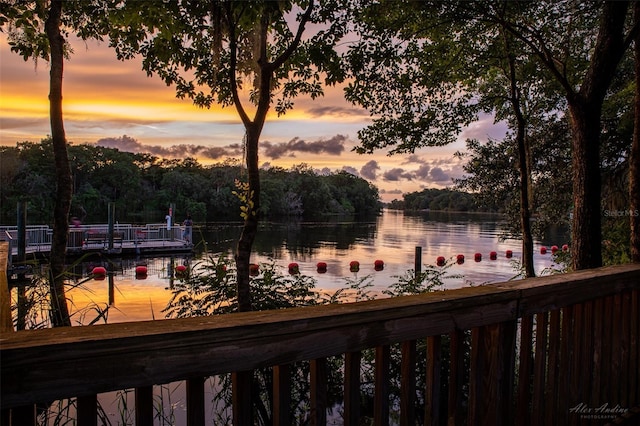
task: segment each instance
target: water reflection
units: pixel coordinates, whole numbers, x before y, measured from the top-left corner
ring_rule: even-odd
[[[286,267],[291,262],[297,262],[301,273],[315,278],[319,289],[334,291],[345,285],[345,279],[360,279],[366,277],[372,281],[374,291],[382,291],[399,276],[414,268],[416,247],[421,247],[423,264],[435,265],[437,257],[454,258],[459,254],[465,255],[465,262],[450,269],[451,273],[460,274],[465,277],[446,281],[447,288],[509,280],[516,275],[514,265],[521,257],[521,242],[514,240],[500,241],[501,217],[493,215],[432,213],[408,215],[395,211],[385,211],[383,215],[370,221],[358,222],[343,221],[305,222],[296,221],[262,223],[254,245],[253,263],[270,262],[272,258],[287,274]],[[109,322],[155,319],[164,318],[162,311],[170,297],[175,267],[180,264],[189,265],[203,254],[199,253],[192,258],[188,256],[109,260],[111,274],[110,280],[86,282],[85,289],[73,290],[73,305],[80,306],[86,301],[107,303],[111,306]],[[241,223],[223,223],[194,233],[194,242],[202,241],[199,247],[213,253],[231,257],[241,230]],[[534,258],[535,268],[538,273],[552,264],[550,253],[540,254],[538,241]],[[146,263],[148,270],[146,279],[136,279],[134,267],[142,261]],[[80,275],[87,276],[95,262],[80,266]],[[544,243],[562,245],[568,241],[559,233],[554,241]],[[351,272],[349,265],[352,260],[360,263],[359,272]],[[326,273],[317,272],[317,262],[327,262]],[[384,262],[384,269],[376,272],[374,263],[377,259]],[[475,252],[482,254],[482,260],[477,263],[474,259]],[[507,250],[513,251],[513,259],[508,259],[505,254]],[[498,253],[495,260],[489,259],[492,251]],[[112,278],[114,284],[109,291],[109,283]]]

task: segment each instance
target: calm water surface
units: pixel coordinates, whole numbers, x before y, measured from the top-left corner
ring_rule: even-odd
[[[345,286],[345,280],[367,278],[373,285],[372,291],[379,292],[414,268],[416,247],[421,247],[422,265],[435,265],[437,257],[454,258],[459,254],[466,256],[464,264],[454,264],[448,271],[463,277],[446,280],[446,289],[508,280],[516,275],[513,262],[521,259],[521,242],[517,240],[499,241],[501,217],[496,215],[429,213],[418,215],[406,215],[402,212],[386,210],[381,216],[367,222],[346,221],[265,223],[261,225],[254,247],[253,263],[274,261],[286,274],[288,263],[297,262],[301,273],[317,279],[317,288],[331,292]],[[89,280],[83,287],[70,292],[74,308],[93,304],[99,307],[111,304],[108,322],[160,319],[165,317],[162,311],[171,295],[171,264],[193,263],[195,259],[177,256],[146,259],[149,272],[145,280],[135,278],[135,258],[116,262],[116,273],[111,280]],[[231,258],[241,228],[240,224],[219,224],[194,233],[194,241],[211,253],[226,255]],[[540,246],[560,245],[567,243],[566,236],[557,235],[544,242],[536,242],[534,262],[537,274],[553,265],[550,253],[540,254]],[[322,261],[328,264],[327,273],[317,273],[316,264]],[[350,264],[353,260],[360,263],[359,272],[350,272]],[[381,272],[374,269],[375,260],[384,261],[384,268]],[[497,260],[489,260],[491,251],[499,253]],[[474,253],[482,254],[482,262],[474,261]],[[507,250],[513,251],[513,259],[507,259],[505,255]],[[86,270],[91,272],[91,265],[87,265]]]

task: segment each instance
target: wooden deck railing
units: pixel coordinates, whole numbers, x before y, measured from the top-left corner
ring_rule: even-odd
[[[400,407],[399,425],[414,425],[419,417],[427,424],[540,425],[601,424],[640,404],[640,265],[626,265],[429,294],[347,304],[169,320],[2,333],[0,354],[1,372],[1,407],[6,421],[9,409],[21,416],[26,411],[32,417],[34,403],[76,397],[78,425],[96,424],[97,393],[136,388],[136,425],[153,425],[153,385],[186,380],[188,424],[205,424],[203,378],[233,372],[234,394],[233,416],[235,425],[252,425],[251,370],[273,366],[273,425],[291,425],[289,363],[310,361],[311,424],[326,424],[326,357],[344,356],[344,425],[358,425],[361,417],[361,350],[375,350],[374,425],[390,425],[389,410]],[[390,408],[390,345],[399,344],[402,352],[400,402]],[[426,388],[416,389],[417,341],[426,339]],[[416,394],[424,397],[424,413],[414,411]]]

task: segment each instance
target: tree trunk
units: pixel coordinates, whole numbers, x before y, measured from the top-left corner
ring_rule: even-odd
[[[631,149],[629,159],[629,187],[630,209],[630,242],[631,260],[635,263],[640,263],[640,36],[636,36],[634,44],[635,62],[635,81],[636,85],[635,98],[634,125],[634,130]],[[640,21],[640,3],[635,3],[634,8],[634,19],[636,22]]]
[[[50,109],[50,119],[56,176],[56,198],[54,208],[54,220],[50,259],[50,274],[49,279],[51,303],[51,319],[54,327],[71,325],[64,286],[65,282],[65,263],[69,225],[68,220],[72,194],[72,186],[70,166],[67,149],[62,110],[62,88],[64,53],[64,39],[60,30],[63,0],[52,0],[45,28],[50,47],[50,91],[49,95]]]
[[[518,157],[518,164],[520,180],[519,184],[520,188],[520,212],[522,239],[523,259],[523,264],[525,277],[535,277],[535,272],[533,258],[533,239],[531,231],[530,192],[530,185],[529,150],[526,141],[526,127],[527,121],[522,113],[519,91],[518,92],[515,58],[508,52],[509,66],[510,96],[513,109],[517,124],[517,132],[516,137]]]
[[[262,124],[257,124],[254,122],[245,126],[246,132],[246,162],[248,174],[249,188],[247,203],[250,207],[247,212],[235,256],[235,260],[237,271],[237,279],[238,307],[240,312],[250,311],[252,308],[250,284],[250,275],[249,266],[252,247],[258,228],[258,216],[260,189],[260,185],[258,161],[258,145]]]
[[[577,270],[593,268],[602,266],[601,230],[601,182],[599,146],[601,102],[588,102],[578,95],[569,100],[569,108],[572,133],[572,170],[573,192],[573,214],[571,236],[572,269]]]

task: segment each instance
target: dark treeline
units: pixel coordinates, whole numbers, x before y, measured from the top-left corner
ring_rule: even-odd
[[[127,223],[162,222],[170,205],[174,203],[176,221],[182,221],[188,212],[196,222],[210,222],[218,220],[241,220],[242,183],[246,181],[246,172],[239,161],[230,159],[220,163],[204,166],[192,158],[167,160],[145,153],[131,153],[89,144],[69,145],[73,188],[71,215],[90,223],[106,222],[109,203],[114,201],[117,221]],[[302,164],[288,169],[273,167],[261,171],[261,216],[266,217],[297,216],[306,218],[328,215],[377,215],[381,207],[377,188],[361,178],[345,172],[337,172],[326,175],[318,174],[310,166]],[[28,224],[48,224],[52,221],[55,185],[51,140],[47,139],[40,143],[23,142],[14,147],[0,147],[0,210],[2,224],[15,224],[17,202],[27,201]]]
[[[420,191],[403,194],[403,201],[395,200],[389,204],[389,208],[410,211],[416,211],[433,210],[462,212],[485,211],[491,211],[490,209],[480,208],[476,202],[475,198],[472,194],[456,190],[446,189],[435,189],[431,188]]]

